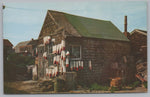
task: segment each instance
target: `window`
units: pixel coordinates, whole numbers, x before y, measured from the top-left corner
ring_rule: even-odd
[[[81,58],[81,46],[79,45],[71,45],[70,47],[69,45],[70,58],[74,59]]]

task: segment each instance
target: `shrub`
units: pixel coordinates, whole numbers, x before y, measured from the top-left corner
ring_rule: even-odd
[[[143,84],[146,89],[147,87],[147,82],[144,82]]]
[[[111,87],[110,91],[112,92],[110,93],[114,93],[114,91],[119,91],[119,88],[115,87]]]
[[[25,73],[23,72],[27,70],[25,69],[27,65],[33,65],[34,63],[34,58],[30,56],[21,56],[15,53],[13,53],[6,56],[8,57],[4,59],[4,81],[15,81],[16,80],[16,76],[18,72],[20,74],[21,73]]]
[[[16,64],[16,66],[20,66],[33,65],[35,61],[33,57],[31,56],[21,56],[17,54],[13,53],[15,54],[10,54],[8,57],[8,62],[12,64]]]
[[[139,86],[140,84],[140,82],[138,81],[133,82],[132,84],[128,85],[133,88],[133,89]]]
[[[110,88],[107,86],[103,86],[99,85],[96,83],[95,83],[91,85],[90,90],[102,90],[106,91]]]

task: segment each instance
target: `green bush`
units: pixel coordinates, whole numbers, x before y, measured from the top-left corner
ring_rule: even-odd
[[[13,53],[8,55],[7,54],[7,58],[4,58],[4,81],[15,81],[16,79],[16,73],[21,71],[22,73],[24,72],[20,70],[22,70],[21,68],[26,68],[27,65],[33,65],[34,63],[35,62],[33,57],[31,56],[21,56],[15,53]],[[24,70],[26,69],[23,69]]]
[[[111,90],[115,91],[119,91],[119,88],[115,87],[111,87]]]
[[[111,87],[110,91],[112,92],[110,93],[114,93],[114,91],[119,91],[119,88],[115,87]]]
[[[138,81],[133,82],[132,84],[128,85],[133,88],[133,89],[139,86],[140,84],[140,82]]]
[[[95,83],[91,85],[90,90],[102,90],[106,91],[110,88],[107,86],[103,86],[99,85],[96,83]]]
[[[12,54],[8,56],[8,60],[7,61],[12,64],[16,64],[16,66],[20,66],[33,65],[35,61],[33,57],[31,56],[23,56],[13,53],[15,54]]]
[[[146,89],[147,87],[147,82],[144,82],[143,84]]]

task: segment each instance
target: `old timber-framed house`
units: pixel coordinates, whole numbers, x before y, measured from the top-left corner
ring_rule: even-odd
[[[127,64],[126,66],[125,62],[122,64],[120,64],[123,59],[124,61],[125,57],[126,56],[130,54],[130,44],[128,38],[124,36],[122,32],[110,21],[101,20],[83,17],[56,11],[48,10],[47,13],[45,20],[38,38],[37,55],[35,69],[33,70],[34,74],[38,79],[43,78],[49,79],[49,78],[65,74],[67,72],[76,72],[77,76],[77,81],[82,81],[86,83],[91,83],[95,82],[100,83],[105,83],[109,80],[114,77],[127,77],[126,72]]]

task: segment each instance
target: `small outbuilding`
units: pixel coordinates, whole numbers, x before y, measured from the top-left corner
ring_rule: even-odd
[[[38,68],[37,73],[38,71],[38,78],[49,78],[65,74],[67,72],[76,72],[77,76],[77,81],[85,83],[95,83],[93,82],[102,83],[106,83],[111,81],[109,80],[116,77],[120,77],[126,79],[130,79],[127,72],[128,68],[127,61],[128,61],[126,56],[130,56],[130,43],[128,38],[110,21],[96,19],[84,17],[56,11],[48,10],[40,33],[38,39],[37,54],[37,58],[36,63]],[[133,74],[132,78],[135,75]]]

